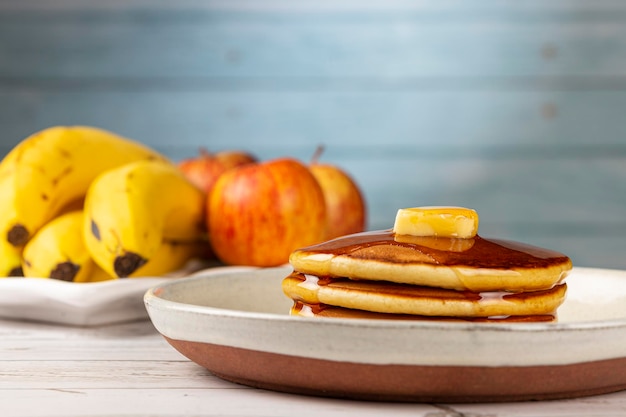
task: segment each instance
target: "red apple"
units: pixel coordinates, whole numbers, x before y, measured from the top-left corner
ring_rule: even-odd
[[[251,163],[258,162],[257,158],[253,155],[247,152],[239,150],[228,150],[224,151],[221,151],[215,154],[215,158],[224,164],[228,169]]]
[[[223,262],[230,265],[245,265],[265,267],[287,264],[290,253],[298,248],[321,242],[325,238],[326,211],[323,192],[316,179],[305,165],[290,157],[242,166],[231,170],[220,176],[208,197],[207,221],[210,241],[216,255]]]
[[[200,147],[199,155],[189,158],[183,160],[178,163],[179,167],[189,180],[208,194],[216,182],[218,177],[228,170],[245,164],[252,163],[257,161],[255,157],[249,153],[235,150],[223,151],[213,154],[209,153],[206,149]]]
[[[365,199],[359,187],[353,178],[346,172],[335,165],[319,163],[318,159],[323,149],[319,147],[310,163],[309,168],[322,188],[324,194],[327,211],[326,240],[345,235],[364,231],[366,226],[367,210]]]

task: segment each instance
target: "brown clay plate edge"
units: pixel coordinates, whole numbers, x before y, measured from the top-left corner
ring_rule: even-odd
[[[399,365],[395,364],[388,365],[341,362],[279,354],[206,343],[177,340],[164,337],[168,342],[182,354],[222,379],[242,385],[282,392],[306,395],[371,401],[468,403],[566,399],[609,393],[626,389],[626,358],[621,358],[565,365],[512,367]]]

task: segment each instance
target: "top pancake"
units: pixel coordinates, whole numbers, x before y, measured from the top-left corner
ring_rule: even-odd
[[[345,277],[353,279],[378,280],[459,290],[482,291],[529,291],[547,289],[563,281],[572,267],[571,260],[563,253],[515,242],[478,237],[467,239],[405,236],[396,236],[390,229],[349,235],[292,252],[290,262],[296,271],[323,277]]]

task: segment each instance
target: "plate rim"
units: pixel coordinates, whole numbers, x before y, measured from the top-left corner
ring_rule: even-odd
[[[422,357],[418,357],[409,350],[402,348],[385,358],[371,358],[371,353],[375,350],[367,340],[358,339],[359,346],[351,347],[343,340],[338,342],[352,351],[347,353],[329,344],[333,360],[343,361],[350,360],[363,363],[424,364],[487,366],[521,366],[567,364],[626,357],[626,343],[620,343],[626,333],[626,317],[607,320],[559,323],[481,323],[439,322],[330,318],[323,319],[292,316],[272,313],[252,312],[183,303],[159,298],[159,289],[173,285],[184,285],[186,281],[210,279],[216,277],[214,273],[209,276],[201,275],[182,279],[151,288],[143,297],[150,318],[158,331],[167,338],[192,342],[215,343],[233,347],[304,357],[329,357],[325,347],[304,347],[305,343],[289,342],[289,346],[278,346],[270,341],[254,340],[266,336],[255,327],[263,327],[263,323],[271,323],[266,329],[278,338],[282,331],[314,342],[312,335],[323,335],[328,332],[335,332],[340,338],[360,337],[359,331],[382,332],[390,339],[409,340],[423,340],[442,352],[426,353],[424,349],[420,350]],[[531,357],[522,350],[520,358],[493,357],[497,354],[497,347],[490,347],[489,343],[500,344],[508,348],[514,343],[525,344],[528,338],[539,351],[533,351],[537,358]],[[452,345],[458,339],[480,350],[475,358],[465,355],[453,357],[460,352]],[[565,343],[564,340],[571,344],[571,352],[563,353],[550,351],[552,343]],[[618,273],[626,279],[626,271],[580,267],[576,270],[583,273],[588,271]],[[610,341],[600,349],[592,349],[598,336]],[[290,267],[262,268],[268,275],[279,269],[284,274]],[[194,322],[193,332],[184,329],[187,324],[176,326],[176,319],[179,323]],[[231,327],[244,326],[239,340]],[[207,326],[204,334],[201,326]],[[436,340],[429,341],[428,335]],[[300,350],[293,350],[296,345]],[[356,356],[349,355],[356,352]]]
[[[225,308],[198,305],[163,299],[156,293],[172,286],[184,285],[190,281],[201,281],[213,278],[217,275],[236,274],[240,273],[240,268],[230,270],[227,266],[221,270],[201,271],[193,275],[162,283],[148,289],[144,295],[144,303],[152,305],[170,305],[172,309],[183,311],[190,310],[200,313],[209,313],[213,315],[229,315],[252,319],[303,321],[311,323],[319,323],[327,320],[349,326],[360,326],[367,324],[371,327],[422,327],[449,329],[475,329],[479,331],[495,329],[500,330],[521,330],[535,332],[539,331],[554,330],[563,331],[621,327],[626,325],[626,315],[620,318],[571,322],[506,323],[492,323],[438,322],[385,319],[349,318],[335,317],[331,318],[295,317],[284,314],[257,312],[251,312]],[[626,281],[626,270],[585,267],[573,267],[573,271],[582,273],[587,272],[605,272],[622,274]],[[243,267],[242,271],[263,270],[289,270],[289,266],[269,267],[271,268]]]

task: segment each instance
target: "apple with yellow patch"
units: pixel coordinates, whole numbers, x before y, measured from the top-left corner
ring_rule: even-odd
[[[341,236],[365,231],[367,216],[367,207],[364,195],[354,179],[345,171],[335,165],[318,162],[324,147],[318,147],[308,167],[317,180],[323,190],[327,212],[326,240]]]

